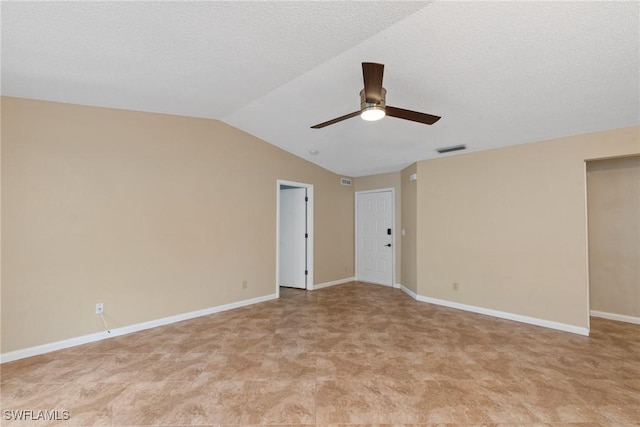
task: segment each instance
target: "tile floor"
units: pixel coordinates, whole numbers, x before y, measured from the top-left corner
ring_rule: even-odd
[[[1,365],[2,426],[48,425],[44,422],[7,421],[5,410],[69,410],[70,420],[50,422],[50,425],[341,425],[520,426],[640,426],[640,326],[592,318],[591,338],[416,302],[401,291],[368,284],[352,283],[310,292],[282,288],[281,299]]]

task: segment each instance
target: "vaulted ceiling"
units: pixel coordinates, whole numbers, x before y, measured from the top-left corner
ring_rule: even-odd
[[[629,2],[239,2],[5,2],[1,3],[2,42],[1,95],[208,118],[222,120],[285,150],[341,174],[355,176],[396,171],[417,160],[437,157],[436,148],[464,143],[472,151],[640,124],[640,2]],[[310,126],[359,109],[362,80],[361,61],[385,63],[384,85],[390,105],[443,116],[434,126],[428,126],[389,117],[375,123],[355,118],[315,131]]]

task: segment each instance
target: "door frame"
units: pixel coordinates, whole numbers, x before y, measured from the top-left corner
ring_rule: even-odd
[[[308,200],[306,219],[306,225],[308,236],[307,242],[306,259],[307,269],[308,273],[306,279],[306,290],[313,290],[314,278],[314,250],[314,232],[313,228],[314,220],[313,214],[314,210],[314,197],[313,184],[303,183],[278,179],[276,181],[276,261],[275,292],[278,299],[280,295],[279,275],[280,247],[280,211],[281,207],[280,196],[280,189],[281,185],[302,188],[306,188]]]
[[[390,192],[391,194],[391,218],[392,242],[391,283],[387,285],[379,284],[383,286],[395,287],[396,259],[396,246],[397,242],[396,240],[395,215],[395,188],[392,187],[388,188],[360,191],[356,191],[354,194],[354,209],[355,215],[354,224],[355,240],[354,244],[355,250],[355,275],[356,281],[359,280],[358,275],[359,268],[358,263],[358,196],[359,194]]]
[[[589,238],[589,230],[588,207],[588,193],[587,172],[588,160],[583,161],[584,197],[585,243],[585,256],[586,260],[585,267],[586,286],[587,316],[587,335],[591,334],[590,333],[591,303],[590,298],[591,291],[590,274]]]

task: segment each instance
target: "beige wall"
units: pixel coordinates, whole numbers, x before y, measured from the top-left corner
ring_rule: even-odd
[[[640,317],[640,157],[636,156],[614,159],[587,162],[587,194],[588,216],[590,296],[591,309],[608,313]]]
[[[401,217],[401,203],[402,195],[401,190],[400,172],[390,173],[353,178],[354,187],[354,191],[364,191],[389,188],[394,188],[394,232],[397,234],[394,236],[395,256],[394,281],[398,284],[402,283],[401,268],[401,241],[400,237]]]
[[[103,302],[108,320],[114,328],[275,293],[276,179],[315,184],[315,284],[354,276],[353,189],[339,185],[339,177],[219,121],[36,101],[4,97],[2,103],[2,353],[101,331],[102,326],[94,311],[95,302]],[[248,280],[248,289],[242,289],[242,280]]]
[[[1,139],[2,131],[2,120],[0,119],[0,334],[2,330],[2,274],[1,275],[2,269],[2,226],[1,228],[2,220],[2,186],[1,182],[2,172],[2,137]],[[0,118],[2,117],[2,102],[0,102]],[[0,354],[2,353],[1,344],[1,336],[0,339]]]
[[[417,256],[416,252],[417,230],[417,182],[410,182],[410,175],[417,173],[417,164],[415,163],[401,171],[402,203],[402,212],[401,229],[405,230],[405,234],[402,238],[402,251],[403,255],[402,262],[402,285],[413,292],[417,294]]]
[[[588,327],[587,247],[585,187],[585,160],[636,154],[640,154],[640,127],[634,127],[423,161],[418,163],[417,210],[417,290],[420,295],[558,322],[579,327]],[[453,283],[459,284],[458,290],[453,290]]]

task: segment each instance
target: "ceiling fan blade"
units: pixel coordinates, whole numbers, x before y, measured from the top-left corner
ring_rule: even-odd
[[[331,125],[356,116],[360,115],[360,111],[355,111],[357,112],[350,113],[346,115],[327,121],[313,126],[310,128],[314,129],[318,129]]]
[[[387,116],[389,116],[412,121],[421,123],[431,125],[438,121],[442,117],[424,113],[398,108],[396,107],[386,106],[385,110]]]
[[[364,85],[365,97],[366,102],[379,104],[382,99],[382,85],[384,68],[384,64],[370,63],[366,62],[362,64]]]

